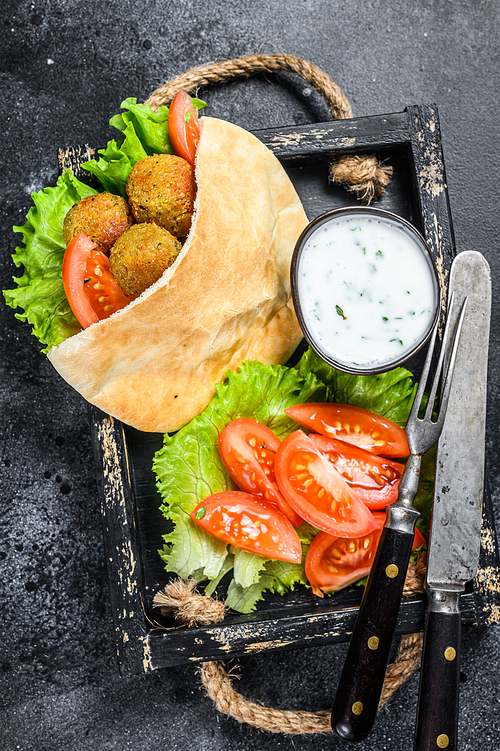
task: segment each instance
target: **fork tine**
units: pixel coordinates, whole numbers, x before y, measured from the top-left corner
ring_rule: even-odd
[[[444,421],[445,416],[452,383],[452,379],[456,360],[461,331],[463,324],[468,302],[468,296],[465,297],[459,319],[455,330],[453,346],[443,386],[441,401],[438,417],[438,424]]]
[[[433,332],[429,345],[426,357],[422,371],[417,391],[408,420],[408,423],[413,420],[417,419],[427,383],[430,368],[434,352],[437,334],[437,325]],[[441,352],[438,365],[438,374],[441,368],[444,351],[448,335],[451,317],[450,314],[453,304],[454,296],[454,292],[452,292],[448,307],[448,313],[446,325],[443,337]],[[433,395],[429,400],[428,404],[432,404],[434,401],[438,378],[435,378],[433,384],[435,386]],[[427,411],[424,419],[428,418]]]
[[[426,357],[422,371],[418,387],[410,413],[408,420],[408,424],[417,418],[425,390],[434,350],[437,332],[437,325],[434,329],[429,345]]]
[[[446,323],[440,353],[429,396],[424,418],[426,420],[430,420],[434,406],[438,386],[448,345],[448,340],[450,332],[454,299],[454,292],[453,292],[450,299]]]

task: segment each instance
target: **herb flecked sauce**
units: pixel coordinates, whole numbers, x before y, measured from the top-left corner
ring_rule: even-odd
[[[320,226],[312,233],[302,251],[297,269],[297,289],[303,318],[310,337],[324,354],[341,363],[362,368],[378,367],[399,360],[413,349],[429,331],[434,317],[437,303],[437,293],[432,266],[410,231],[386,218],[382,219],[360,215],[338,217]]]

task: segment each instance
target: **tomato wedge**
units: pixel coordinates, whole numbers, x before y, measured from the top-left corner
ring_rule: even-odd
[[[108,317],[131,302],[131,298],[125,296],[111,274],[107,256],[83,233],[79,233],[68,244],[64,257],[62,267],[62,276],[65,293],[71,308],[80,325],[85,329],[92,324]]]
[[[300,516],[318,529],[339,537],[355,537],[369,533],[377,527],[371,513],[324,455],[307,435],[299,430],[291,434],[282,442],[276,454],[275,473],[279,489],[290,504]]]
[[[261,497],[276,506],[292,523],[296,528],[303,520],[292,508],[279,491],[276,483],[274,470],[275,454],[281,443],[280,439],[268,427],[256,420],[248,418],[237,418],[221,431],[218,441],[219,453],[226,469],[238,487],[242,490]]]
[[[404,465],[376,455],[350,444],[321,435],[311,434],[309,436],[315,445],[329,460],[346,481],[356,492],[357,497],[371,510],[383,509],[389,504],[397,500],[400,480],[404,470]]]
[[[169,108],[168,119],[168,131],[170,139],[176,155],[186,159],[194,168],[197,148],[200,136],[198,120],[198,110],[193,104],[191,98],[185,91],[181,90],[174,98]]]
[[[213,495],[198,504],[190,516],[197,525],[217,538],[236,546],[248,552],[255,553],[262,556],[295,563],[301,563],[302,551],[300,540],[290,521],[273,506],[254,495],[240,491],[225,491]]]
[[[386,512],[373,512],[373,517],[377,525],[376,529],[366,535],[349,539],[335,537],[323,532],[319,533],[312,541],[307,553],[305,564],[306,575],[315,595],[323,596],[322,592],[338,591],[369,574],[386,517]],[[418,549],[426,540],[416,527],[412,550]]]
[[[349,539],[336,537],[321,531],[312,541],[308,550],[305,563],[305,570],[306,576],[315,594],[322,596],[323,591],[328,592],[340,590],[369,574],[372,565],[380,536],[385,522],[386,516],[385,512],[374,512],[373,517],[377,527],[367,534]]]
[[[401,457],[408,456],[410,452],[407,441],[405,431],[393,422],[381,416],[364,409],[350,405],[329,403],[311,403],[294,406],[285,410],[290,417],[300,424],[317,433],[355,445],[377,455],[389,457]]]

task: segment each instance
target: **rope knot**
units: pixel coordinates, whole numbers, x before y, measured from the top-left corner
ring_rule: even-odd
[[[389,182],[393,172],[393,168],[380,164],[376,156],[367,155],[363,156],[344,156],[336,162],[332,162],[330,169],[330,181],[343,185],[350,192],[356,193],[359,198],[369,204],[372,200],[377,199],[385,194],[385,189]]]
[[[154,596],[153,605],[161,608],[164,615],[173,611],[175,619],[183,625],[190,627],[208,625],[219,622],[224,618],[226,608],[223,602],[200,594],[196,591],[197,581],[193,579],[183,580],[178,578],[166,585],[163,591],[159,592]]]

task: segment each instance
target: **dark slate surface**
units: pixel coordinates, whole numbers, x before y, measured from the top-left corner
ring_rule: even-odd
[[[497,182],[498,170],[498,5],[491,0],[478,3],[442,0],[330,3],[308,0],[179,2],[111,0],[98,6],[79,0],[3,0],[0,26],[2,165],[0,174],[1,286],[6,288],[17,271],[10,259],[17,240],[10,227],[22,221],[30,205],[30,193],[57,180],[56,148],[79,143],[103,145],[112,134],[107,122],[127,95],[144,100],[158,85],[195,65],[260,52],[291,53],[309,60],[328,72],[348,96],[356,116],[398,111],[413,103],[435,102],[439,108],[457,250],[474,249],[483,252],[491,264],[495,291],[499,280]],[[117,669],[95,477],[85,403],[55,373],[26,326],[1,304],[1,449],[0,594],[2,605],[0,624],[0,749],[48,751],[163,748],[217,750],[345,748],[346,744],[334,738],[272,736],[219,715],[201,688],[195,666],[122,680]],[[345,647],[334,646],[261,655],[241,660],[240,690],[247,696],[280,708],[330,708]],[[211,113],[253,129],[329,119],[322,99],[299,79],[281,74],[220,86],[207,93]],[[496,624],[464,630],[459,737],[462,751],[500,747],[498,676],[500,661],[500,627]],[[356,748],[395,751],[412,746],[418,676],[414,674],[379,716],[373,734]],[[496,514],[500,519],[498,440],[499,313],[495,305],[492,326],[488,412],[487,456]]]

